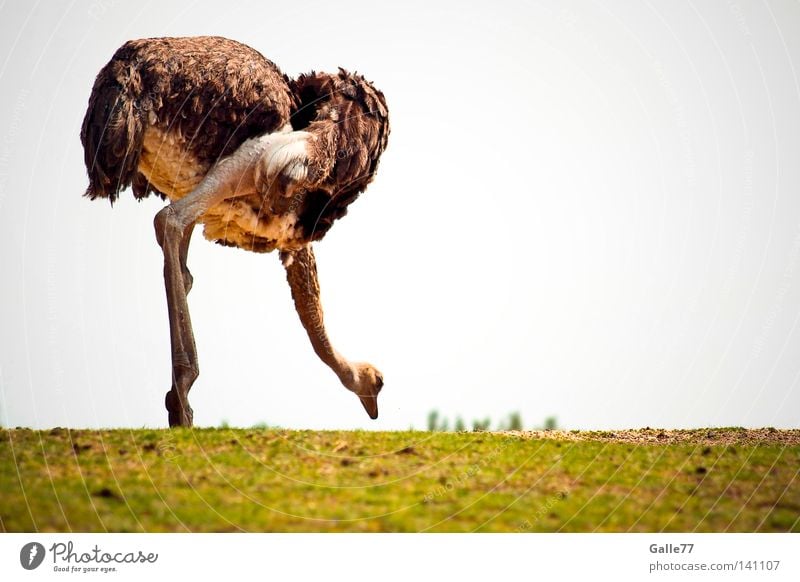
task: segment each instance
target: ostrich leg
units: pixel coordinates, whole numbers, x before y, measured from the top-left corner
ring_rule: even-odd
[[[190,238],[195,223],[209,208],[225,199],[236,196],[237,187],[252,185],[252,152],[245,148],[241,148],[229,158],[217,164],[191,193],[161,210],[156,216],[154,222],[157,240],[164,253],[164,274],[169,316],[172,364],[172,386],[165,399],[170,426],[192,426],[193,414],[188,402],[188,393],[199,374],[197,354],[186,295],[193,284],[186,263]]]
[[[335,372],[344,386],[356,394],[370,417],[374,419],[378,416],[377,396],[383,385],[383,378],[380,372],[369,363],[351,363],[338,353],[333,347],[325,331],[315,257],[310,244],[300,250],[281,253],[281,259],[285,267],[290,288],[297,312],[318,357]]]
[[[181,214],[191,217],[194,213],[176,203],[167,207],[158,213],[155,220],[157,237],[164,253],[164,274],[169,316],[172,359],[172,386],[165,399],[170,426],[192,426],[193,414],[188,402],[188,393],[199,373],[196,348],[186,296],[191,289],[193,280],[186,264],[189,244],[195,221],[189,217],[187,226],[183,227],[184,221],[180,219]],[[210,191],[205,193],[207,197],[214,197],[215,193]]]
[[[193,278],[188,268],[187,264],[188,250],[194,225],[194,223],[188,227],[187,233],[182,238],[179,250],[180,262],[184,286],[187,296],[191,290],[193,283]]]

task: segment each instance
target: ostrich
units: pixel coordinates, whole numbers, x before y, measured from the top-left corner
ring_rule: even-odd
[[[384,382],[381,374],[372,364],[348,361],[331,345],[324,327],[315,259],[311,243],[321,239],[371,181],[389,134],[388,112],[383,94],[364,78],[340,68],[337,74],[311,72],[292,80],[258,52],[242,43],[218,37],[140,39],[125,43],[96,77],[81,132],[89,183],[86,194],[90,199],[107,198],[112,203],[128,185],[138,200],[153,193],[170,202],[154,216],[156,239],[163,251],[171,343],[172,383],[165,400],[170,426],[191,426],[194,418],[187,396],[200,371],[187,301],[193,280],[186,263],[190,237],[196,222],[204,225],[204,237],[216,243],[261,253],[279,250],[296,310],[317,355],[360,400],[371,419],[378,416],[377,398]]]

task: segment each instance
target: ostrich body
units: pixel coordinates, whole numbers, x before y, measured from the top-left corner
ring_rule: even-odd
[[[139,39],[124,44],[97,76],[80,133],[90,182],[86,196],[113,200],[130,185],[137,199],[153,193],[171,202],[155,216],[156,238],[164,253],[164,274],[169,316],[172,359],[172,384],[166,398],[170,426],[192,426],[192,413],[187,394],[200,373],[187,301],[193,281],[186,262],[193,225],[202,222],[207,240],[256,252],[279,251],[298,315],[319,358],[335,372],[344,386],[357,395],[371,418],[378,418],[377,397],[384,381],[378,369],[367,363],[350,362],[333,348],[324,327],[312,241],[320,240],[372,179],[389,134],[388,113],[383,95],[362,77],[340,69],[336,74],[312,73],[291,80],[258,52],[240,43],[219,37]]]

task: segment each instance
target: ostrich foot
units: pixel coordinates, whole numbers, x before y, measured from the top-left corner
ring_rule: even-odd
[[[165,402],[168,413],[169,426],[174,427],[178,426],[191,427],[193,423],[193,411],[186,400],[182,402],[176,391],[173,389],[166,393]]]

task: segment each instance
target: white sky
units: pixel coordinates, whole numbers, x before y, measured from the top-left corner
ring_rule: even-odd
[[[431,408],[451,417],[496,419],[518,409],[529,427],[554,414],[565,428],[726,425],[800,427],[800,81],[800,5],[796,2],[532,2],[526,3],[406,2],[390,7],[368,2],[188,3],[99,1],[7,3],[0,8],[0,422],[12,426],[165,426],[163,400],[170,378],[168,326],[160,250],[153,237],[152,218],[163,203],[153,198],[137,204],[128,192],[115,207],[81,198],[87,183],[78,133],[94,77],[120,44],[131,38],[207,34],[225,35],[252,45],[292,76],[310,70],[355,69],[387,94],[393,130],[375,182],[316,248],[329,333],[338,349],[352,359],[372,361],[386,376],[379,421],[369,421],[358,401],[316,357],[297,318],[277,255],[259,255],[209,244],[197,229],[189,260],[196,283],[190,298],[202,372],[190,396],[198,425],[267,423],[300,428],[421,428]]]

